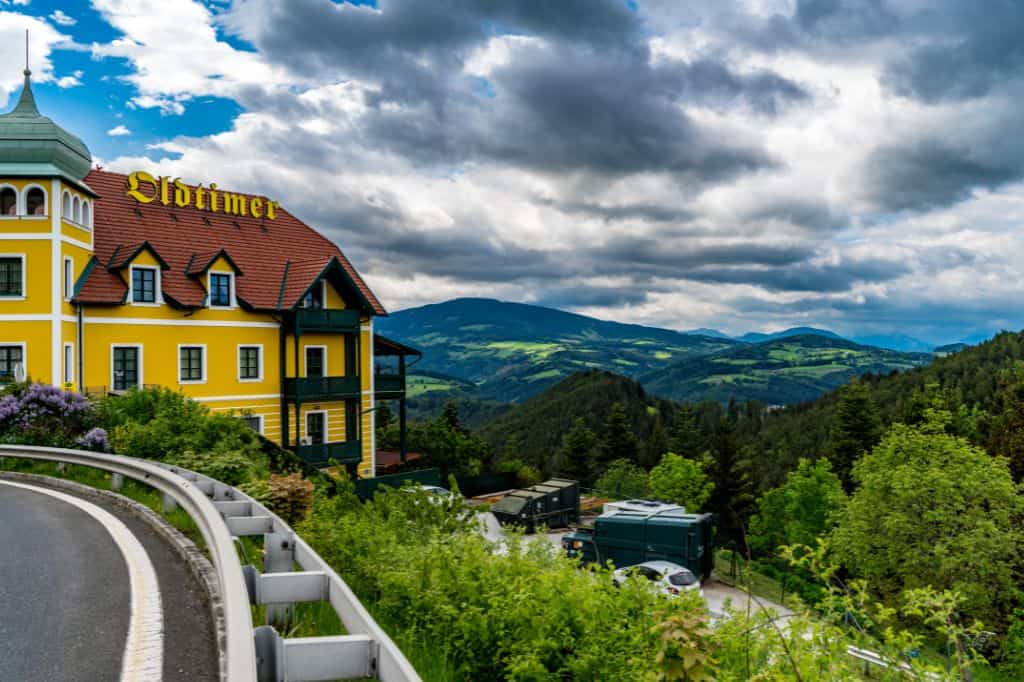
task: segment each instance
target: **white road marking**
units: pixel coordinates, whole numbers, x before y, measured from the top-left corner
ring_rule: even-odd
[[[163,618],[161,600],[156,573],[146,551],[139,541],[121,521],[99,506],[64,493],[44,488],[8,481],[0,481],[0,484],[21,488],[50,496],[77,507],[91,516],[105,528],[119,548],[126,562],[130,579],[130,620],[122,665],[121,682],[161,682],[163,665]]]

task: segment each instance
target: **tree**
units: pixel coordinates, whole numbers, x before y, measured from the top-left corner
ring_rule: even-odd
[[[1001,389],[997,397],[1001,410],[992,422],[988,445],[990,451],[1008,458],[1012,474],[1017,481],[1024,479],[1024,363],[1017,362],[1001,375]]]
[[[802,457],[795,471],[790,472],[784,484],[765,493],[758,502],[758,512],[750,521],[749,537],[751,546],[760,551],[772,553],[780,546],[801,544],[813,547],[819,537],[825,536],[836,525],[840,513],[847,501],[840,480],[832,471],[829,461],[823,458],[813,462]]]
[[[656,416],[652,430],[650,435],[644,444],[642,456],[640,463],[643,468],[648,469],[654,466],[660,461],[664,454],[670,451],[668,439],[664,430],[660,416]]]
[[[375,425],[377,434],[378,442],[382,443],[386,440],[388,431],[394,419],[394,414],[388,400],[381,400],[376,403]]]
[[[447,401],[444,406],[441,414],[439,420],[445,424],[452,430],[458,432],[465,432],[461,424],[457,404],[453,401]]]
[[[648,486],[653,497],[662,501],[678,504],[686,507],[688,511],[695,512],[700,511],[711,495],[714,485],[708,479],[704,471],[704,463],[688,459],[674,453],[666,453],[658,465],[651,470],[648,477]]]
[[[599,455],[598,469],[603,470],[608,464],[616,459],[627,459],[631,461],[636,461],[638,452],[638,445],[637,438],[628,422],[625,407],[622,403],[614,403],[609,412],[601,436]]]
[[[592,482],[594,474],[597,438],[593,431],[587,427],[584,419],[581,417],[576,419],[573,428],[565,434],[559,458],[560,460],[559,473],[584,482]]]
[[[684,403],[679,408],[675,416],[670,435],[669,450],[688,458],[695,458],[703,451],[701,434],[698,426],[697,415],[691,403]]]
[[[944,433],[950,417],[949,412],[932,411],[927,422],[915,427],[895,423],[876,447],[853,467],[853,478],[858,486],[829,542],[836,555],[853,575],[866,579],[876,592],[891,599],[904,590],[927,587],[954,591],[963,597],[965,614],[989,623],[1001,622],[1000,616],[1008,612],[1017,594],[1015,576],[1020,564],[1022,498],[1018,496],[1005,459],[994,458],[961,438]]]
[[[850,475],[854,462],[877,443],[880,435],[880,421],[866,386],[860,382],[854,382],[842,389],[835,410],[830,434],[833,466],[835,472],[843,482],[848,491],[852,483]]]
[[[643,498],[648,495],[648,474],[634,463],[624,459],[614,461],[596,482],[594,487],[601,495],[615,499],[624,499]]]
[[[735,431],[735,418],[728,415],[724,419],[719,417],[711,438],[710,463],[707,469],[710,479],[714,486],[708,506],[709,510],[719,515],[719,534],[725,540],[739,541],[743,535],[744,522],[751,500],[750,490],[751,486],[748,474],[748,462],[740,453]]]

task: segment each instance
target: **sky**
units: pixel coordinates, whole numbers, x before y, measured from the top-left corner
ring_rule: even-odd
[[[337,242],[391,311],[468,295],[553,306],[603,318],[681,329],[710,326],[731,333],[815,324],[848,335],[902,333],[937,344],[1024,325],[1024,4],[1015,0],[381,0],[356,4],[326,0],[95,0],[87,2],[0,1],[0,111],[10,107],[21,86],[25,28],[31,31],[30,62],[40,109],[87,142],[98,165],[118,171],[144,170],[271,197]]]

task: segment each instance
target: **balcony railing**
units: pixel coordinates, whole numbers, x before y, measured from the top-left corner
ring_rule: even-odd
[[[301,445],[295,448],[296,455],[307,463],[315,465],[324,464],[333,459],[342,464],[356,464],[362,460],[362,440],[350,440],[344,442],[309,445]]]
[[[319,400],[340,400],[359,397],[361,393],[360,377],[358,375],[348,376],[285,378],[284,391],[290,400],[314,401]]]
[[[374,385],[375,393],[380,394],[404,394],[405,390],[405,379],[402,375],[396,374],[377,372],[374,376]]]
[[[360,312],[356,310],[302,309],[296,311],[296,328],[303,332],[352,333],[358,333],[360,328]]]

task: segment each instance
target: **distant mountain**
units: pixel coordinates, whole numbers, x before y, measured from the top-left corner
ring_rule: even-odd
[[[778,332],[770,333],[749,332],[740,336],[735,338],[740,341],[747,343],[762,343],[795,336],[814,335],[829,338],[843,338],[831,331],[809,327],[795,327]]]
[[[689,335],[707,336],[713,338],[730,339],[734,338],[718,330],[710,328],[699,328],[695,329],[682,331],[681,333]]]
[[[954,353],[959,352],[970,346],[964,343],[953,343],[935,347],[933,350],[934,355],[943,356]]]
[[[933,349],[933,345],[915,338],[901,334],[890,334],[888,335],[870,335],[853,337],[851,340],[862,345],[871,346],[893,350],[908,352],[931,352]]]
[[[709,354],[741,344],[733,340],[686,334],[669,330],[603,320],[538,306],[476,298],[464,298],[396,312],[375,322],[376,329],[382,334],[417,347],[424,352],[424,358],[416,366],[416,370],[436,373],[475,384],[477,399],[518,402],[581,370],[604,369],[628,376],[635,376],[653,371],[684,359]]]
[[[740,401],[757,400],[770,404],[789,404],[813,399],[848,382],[852,377],[866,373],[887,374],[895,370],[906,370],[930,363],[932,355],[923,353],[907,353],[860,345],[834,335],[826,336],[815,333],[784,337],[758,343],[729,348],[710,356],[691,359],[640,376],[639,381],[651,392],[667,398],[692,401],[711,400],[725,402],[733,398]]]

